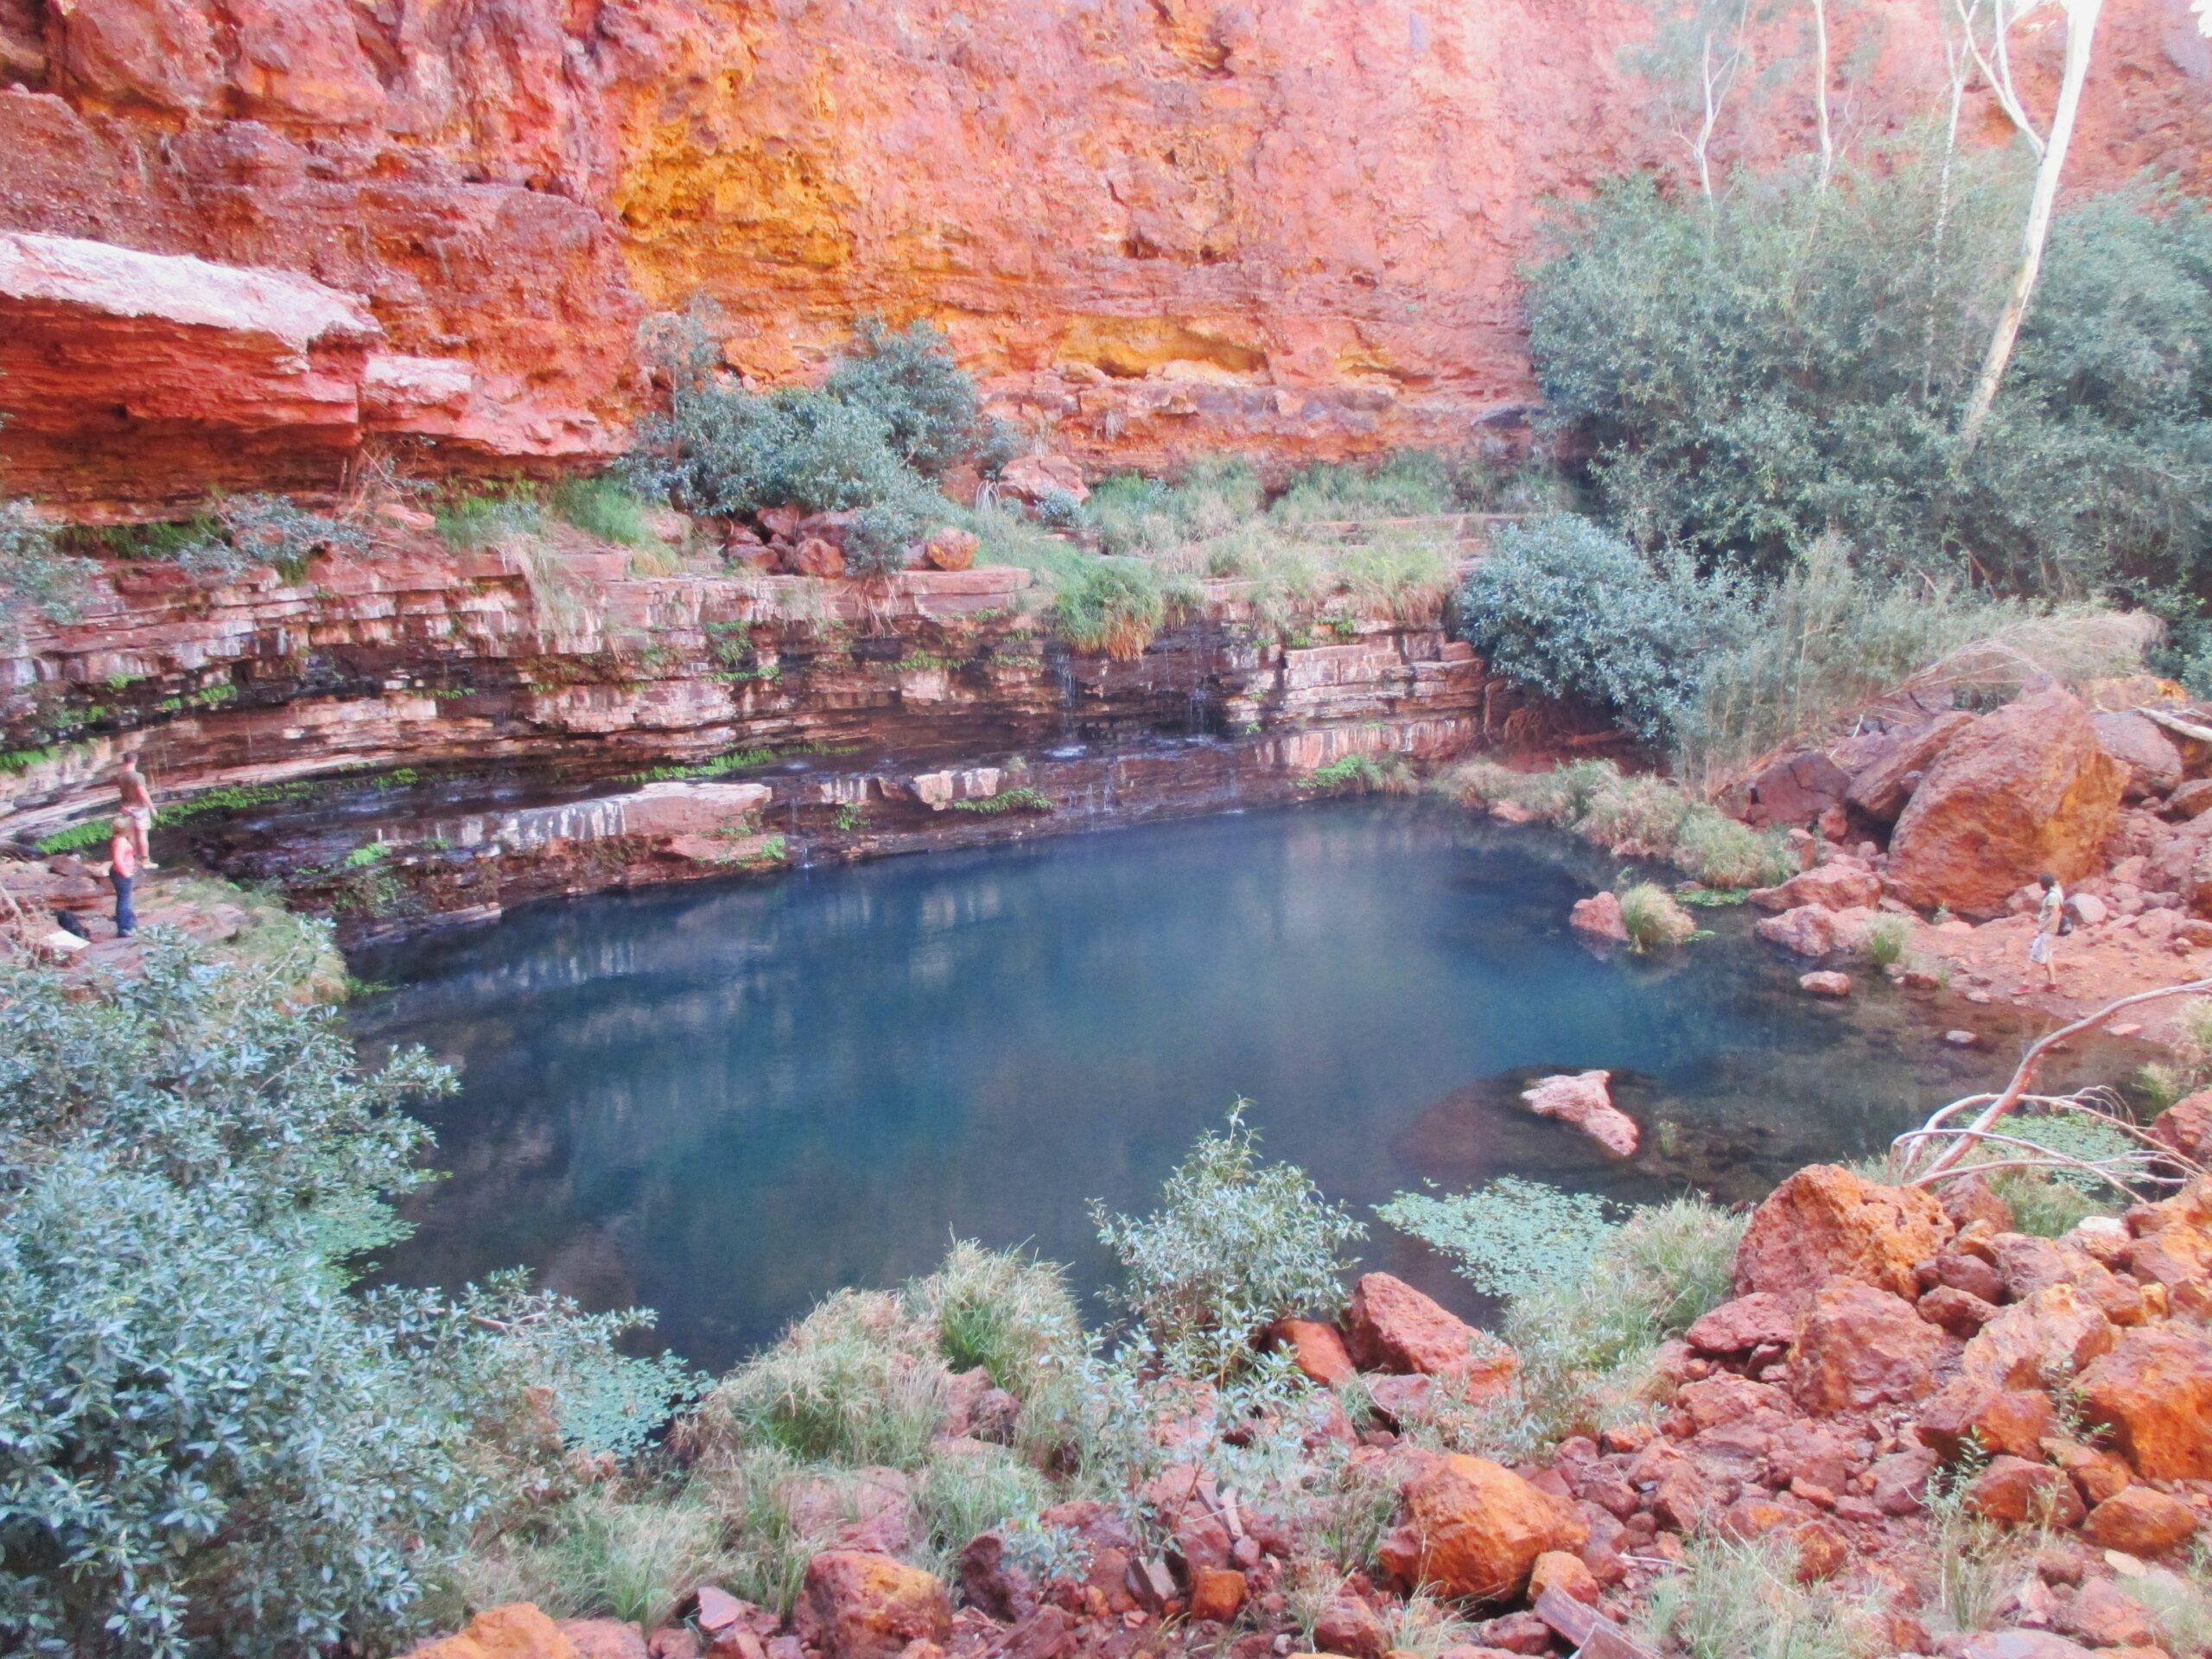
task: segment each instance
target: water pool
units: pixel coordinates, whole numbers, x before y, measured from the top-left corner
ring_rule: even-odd
[[[359,952],[356,972],[394,988],[358,1005],[357,1028],[372,1042],[419,1042],[462,1068],[464,1091],[430,1111],[448,1177],[410,1203],[417,1231],[385,1264],[401,1281],[450,1284],[518,1263],[593,1306],[652,1305],[668,1343],[702,1364],[723,1366],[839,1285],[889,1286],[933,1266],[953,1236],[1035,1247],[1094,1292],[1110,1268],[1087,1218],[1089,1200],[1142,1209],[1192,1138],[1244,1096],[1270,1154],[1302,1163],[1330,1196],[1363,1207],[1429,1180],[1454,1188],[1511,1172],[1639,1200],[1694,1187],[1745,1200],[1802,1161],[1875,1151],[1909,1119],[2001,1070],[2015,1047],[1986,1008],[1970,1011],[1998,1039],[1980,1055],[1948,1050],[1937,1039],[1963,1012],[1873,986],[1846,1007],[1815,1001],[1796,986],[1804,963],[1751,940],[1741,911],[1711,913],[1719,937],[1661,957],[1597,957],[1565,926],[1571,902],[1614,875],[1613,861],[1551,831],[1491,825],[1434,803],[1360,800],[1055,837],[1007,848],[537,905],[491,925]],[[1516,1103],[1529,1072],[1611,1067],[1618,1103],[1644,1126],[1644,1149],[1625,1165]],[[1476,1303],[1423,1249],[1376,1226],[1365,1256],[1465,1307]]]

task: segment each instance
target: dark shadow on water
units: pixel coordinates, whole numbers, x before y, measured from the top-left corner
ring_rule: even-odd
[[[518,1262],[592,1306],[652,1305],[668,1343],[703,1364],[724,1366],[839,1285],[891,1285],[931,1268],[954,1235],[1038,1248],[1095,1294],[1109,1269],[1087,1217],[1088,1200],[1142,1209],[1191,1140],[1245,1095],[1270,1154],[1304,1164],[1327,1193],[1361,1209],[1429,1179],[1452,1189],[1514,1172],[1639,1201],[1696,1187],[1738,1202],[1805,1160],[1872,1153],[1911,1117],[2002,1071],[2018,1045],[1985,1010],[1896,996],[1880,982],[1847,1007],[1814,1001],[1794,983],[1802,964],[1748,940],[1741,912],[1718,913],[1719,937],[1664,959],[1595,957],[1564,926],[1571,902],[1612,877],[1615,864],[1554,833],[1487,825],[1427,803],[1330,804],[1058,838],[1008,849],[803,873],[771,883],[683,887],[534,906],[488,927],[361,952],[355,971],[397,988],[354,1010],[372,1043],[418,1042],[463,1068],[464,1091],[431,1113],[448,1176],[410,1205],[419,1231],[388,1262],[402,1281],[451,1284]],[[1620,1073],[1618,1100],[1644,1127],[1645,1147],[1625,1165],[1518,1108],[1516,1077],[1596,1065]],[[1420,1247],[1377,1226],[1366,1256],[1469,1311],[1480,1304]],[[1977,1021],[1998,1040],[1980,1056],[1942,1048],[1942,1028]]]

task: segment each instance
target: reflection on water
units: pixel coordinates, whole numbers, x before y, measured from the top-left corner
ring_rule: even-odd
[[[724,1365],[838,1285],[890,1285],[933,1265],[953,1235],[1036,1246],[1094,1289],[1108,1268],[1086,1218],[1088,1200],[1141,1208],[1192,1138],[1245,1095],[1270,1154],[1304,1163],[1330,1195],[1363,1206],[1427,1179],[1454,1186],[1516,1171],[1641,1199],[1699,1185],[1733,1200],[1808,1158],[1873,1151],[1912,1114],[1978,1083],[2001,1062],[1944,1049],[1933,1036],[1959,1020],[1876,990],[1847,1010],[1800,994],[1796,963],[1741,939],[1745,918],[1723,914],[1724,938],[1660,961],[1596,959],[1565,928],[1568,906],[1611,866],[1548,832],[1496,829],[1425,804],[1347,803],[1059,838],[1020,847],[794,874],[774,882],[609,895],[528,908],[493,926],[364,952],[356,970],[399,988],[356,1010],[370,1039],[421,1042],[463,1069],[464,1093],[432,1113],[448,1176],[413,1205],[420,1232],[388,1264],[400,1279],[449,1284],[519,1262],[595,1307],[639,1302],[660,1309],[664,1338],[701,1363]],[[1516,1071],[1611,1067],[1621,1103],[1646,1126],[1646,1150],[1625,1166],[1516,1104]],[[1379,1230],[1367,1256],[1466,1305],[1423,1251]]]

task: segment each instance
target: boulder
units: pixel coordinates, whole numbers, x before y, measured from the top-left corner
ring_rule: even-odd
[[[2110,1427],[2113,1445],[2144,1478],[2161,1480],[2212,1478],[2212,1332],[2179,1322],[2158,1322],[2124,1331],[2110,1351],[2090,1364],[2079,1377],[2086,1417]]]
[[[998,483],[1001,492],[1033,505],[1055,495],[1065,495],[1079,504],[1090,495],[1079,465],[1069,458],[1057,455],[1027,455],[1008,462],[999,475]]]
[[[1986,1452],[2040,1460],[2044,1440],[2056,1436],[2059,1425],[2049,1395],[2036,1389],[2002,1389],[1971,1379],[1958,1378],[1945,1386],[1922,1407],[1918,1414],[1919,1440],[1948,1463],[1957,1461],[1972,1444]]]
[[[409,1659],[579,1659],[578,1651],[562,1629],[534,1604],[525,1602],[499,1605],[480,1613],[459,1634],[413,1649]]]
[[[1576,902],[1570,913],[1570,925],[1574,930],[1597,940],[1625,944],[1630,940],[1619,899],[1609,890]]]
[[[1853,859],[1837,858],[1803,872],[1775,887],[1753,890],[1747,895],[1749,903],[1764,911],[1780,912],[1810,904],[1830,910],[1877,906],[1882,895],[1881,880],[1869,867]]]
[[[2113,1346],[2119,1333],[2110,1320],[2071,1282],[2048,1284],[1989,1319],[1967,1344],[1961,1362],[1961,1376],[1999,1389],[2038,1389],[2055,1378],[2069,1378]]]
[[[2139,1557],[2154,1557],[2189,1541],[2199,1525],[2195,1510],[2180,1497],[2145,1486],[2132,1484],[2095,1504],[2083,1525],[2084,1536],[2096,1545]]]
[[[1538,1116],[1564,1122],[1585,1134],[1617,1157],[1631,1157],[1637,1148],[1640,1131],[1633,1120],[1612,1105],[1608,1087],[1610,1072],[1602,1069],[1554,1076],[1540,1079],[1520,1096]]]
[[[2183,781],[2183,764],[2180,751],[2162,728],[2141,714],[2129,711],[2095,713],[2089,717],[2099,749],[2126,771],[2124,798],[2132,801],[2169,795]]]
[[[959,571],[971,568],[980,547],[980,537],[974,532],[955,527],[944,527],[932,533],[925,542],[922,551],[922,561],[931,569],[945,571]]]
[[[1993,1303],[1971,1293],[1947,1285],[1939,1285],[1922,1294],[1916,1306],[1921,1318],[1966,1341],[1997,1316],[1999,1309]]]
[[[1541,1491],[1510,1471],[1480,1458],[1454,1454],[1430,1459],[1404,1484],[1402,1522],[1383,1541],[1376,1556],[1383,1569],[1401,1586],[1427,1586],[1440,1596],[1494,1601],[1516,1596],[1525,1588],[1537,1558],[1550,1551],[1574,1551],[1589,1529],[1572,1503]]]
[[[1773,760],[1750,780],[1736,806],[1736,815],[1754,825],[1802,826],[1843,803],[1851,780],[1848,775],[1823,753],[1804,751]]]
[[[1895,823],[1929,766],[1955,737],[1974,723],[1974,716],[1961,710],[1942,714],[1929,722],[1889,733],[1876,755],[1853,772],[1845,798],[1848,806],[1875,823],[1886,827]]]
[[[2056,1467],[2014,1456],[1999,1455],[1967,1487],[1966,1509],[1982,1518],[2007,1527],[2025,1525],[2069,1527],[2077,1524],[2083,1516],[2083,1504],[2071,1481]]]
[[[794,1629],[803,1643],[828,1659],[893,1659],[912,1641],[948,1642],[951,1634],[951,1610],[944,1586],[932,1574],[886,1555],[854,1551],[830,1551],[817,1555],[809,1563],[794,1615]]]
[[[1685,1337],[1693,1351],[1719,1357],[1745,1353],[1770,1344],[1786,1344],[1796,1338],[1798,1311],[1787,1298],[1763,1292],[1736,1298],[1708,1311],[1689,1326]]]
[[[1802,956],[1823,956],[1838,950],[1840,942],[1835,912],[1820,905],[1801,905],[1776,915],[1764,918],[1753,925],[1756,936]]]
[[[2026,694],[1957,734],[1935,760],[1897,823],[1890,849],[1886,881],[1900,897],[1916,906],[1983,912],[1999,910],[2011,894],[2046,869],[2069,882],[2100,867],[2101,847],[2117,829],[2126,771],[2100,747],[2087,710],[2070,693],[2055,686]]]
[[[1812,972],[1801,976],[1798,981],[1801,989],[1815,996],[1829,1000],[1840,1000],[1848,998],[1853,988],[1853,982],[1848,974],[1831,970]]]
[[[2165,804],[2168,817],[2183,821],[2196,819],[2212,808],[2212,778],[2198,778],[2184,783],[2175,789]]]
[[[1502,1386],[1518,1363],[1512,1354],[1418,1290],[1389,1274],[1364,1274],[1355,1285],[1346,1319],[1347,1348],[1360,1369],[1452,1378],[1472,1388]]]
[[[1345,1659],[1380,1659],[1389,1646],[1386,1632],[1377,1614],[1367,1602],[1355,1596],[1340,1593],[1327,1603],[1314,1622],[1313,1642],[1320,1653],[1344,1656]]]
[[[846,573],[846,559],[842,550],[834,542],[818,536],[810,536],[798,543],[790,560],[791,574],[820,579],[837,579]]]
[[[1824,1414],[1920,1398],[1934,1389],[1936,1370],[1951,1346],[1945,1332],[1919,1318],[1914,1306],[1896,1294],[1847,1277],[1835,1277],[1821,1286],[1802,1325],[1790,1364],[1790,1385],[1795,1398],[1806,1411]]]
[[[1324,1387],[1333,1387],[1357,1374],[1342,1335],[1335,1325],[1309,1319],[1294,1319],[1277,1321],[1268,1332],[1273,1344],[1287,1350],[1299,1370],[1312,1381]]]
[[[2075,1596],[2061,1606],[2055,1622],[2058,1628],[2095,1648],[2107,1649],[2151,1648],[2158,1641],[2159,1630],[2140,1604],[2122,1592],[2110,1579],[2094,1579],[2082,1584]]]
[[[2133,1478],[2124,1460],[2113,1453],[2059,1437],[2047,1439],[2039,1447],[2044,1459],[2069,1474],[2086,1503],[2094,1507],[2126,1490]]]
[[[2151,1124],[2148,1133],[2153,1139],[2199,1165],[2212,1165],[2212,1090],[2190,1094],[2165,1110]]]
[[[1777,1187],[1755,1211],[1735,1255],[1733,1285],[1738,1295],[1766,1291],[1801,1307],[1825,1281],[1841,1274],[1902,1297],[1917,1297],[1916,1264],[1937,1256],[1954,1230],[1936,1198],[1925,1190],[1878,1185],[1840,1166],[1816,1165],[1800,1171]]]
[[[651,1659],[646,1640],[636,1624],[612,1618],[560,1620],[559,1630],[568,1639],[579,1659]],[[753,1643],[756,1652],[745,1656],[745,1659],[760,1659],[758,1638],[747,1630],[743,1636]],[[728,1650],[734,1656],[736,1649],[734,1644]]]
[[[1580,1555],[1565,1551],[1548,1551],[1538,1556],[1531,1569],[1527,1594],[1532,1602],[1541,1599],[1548,1591],[1592,1606],[1599,1599],[1601,1585]]]

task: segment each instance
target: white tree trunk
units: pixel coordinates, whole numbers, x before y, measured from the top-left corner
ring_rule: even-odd
[[[1834,169],[1834,153],[1831,123],[1829,94],[1830,65],[1829,41],[1825,0],[1811,0],[1815,36],[1816,97],[1817,127],[1820,154],[1820,188],[1827,189]]]
[[[1959,458],[1962,462],[1975,446],[1999,388],[2038,276],[2063,163],[2078,112],[2102,0],[2064,0],[2068,21],[2064,71],[2058,100],[2037,175],[2024,232],[2021,261],[1961,427]]]

